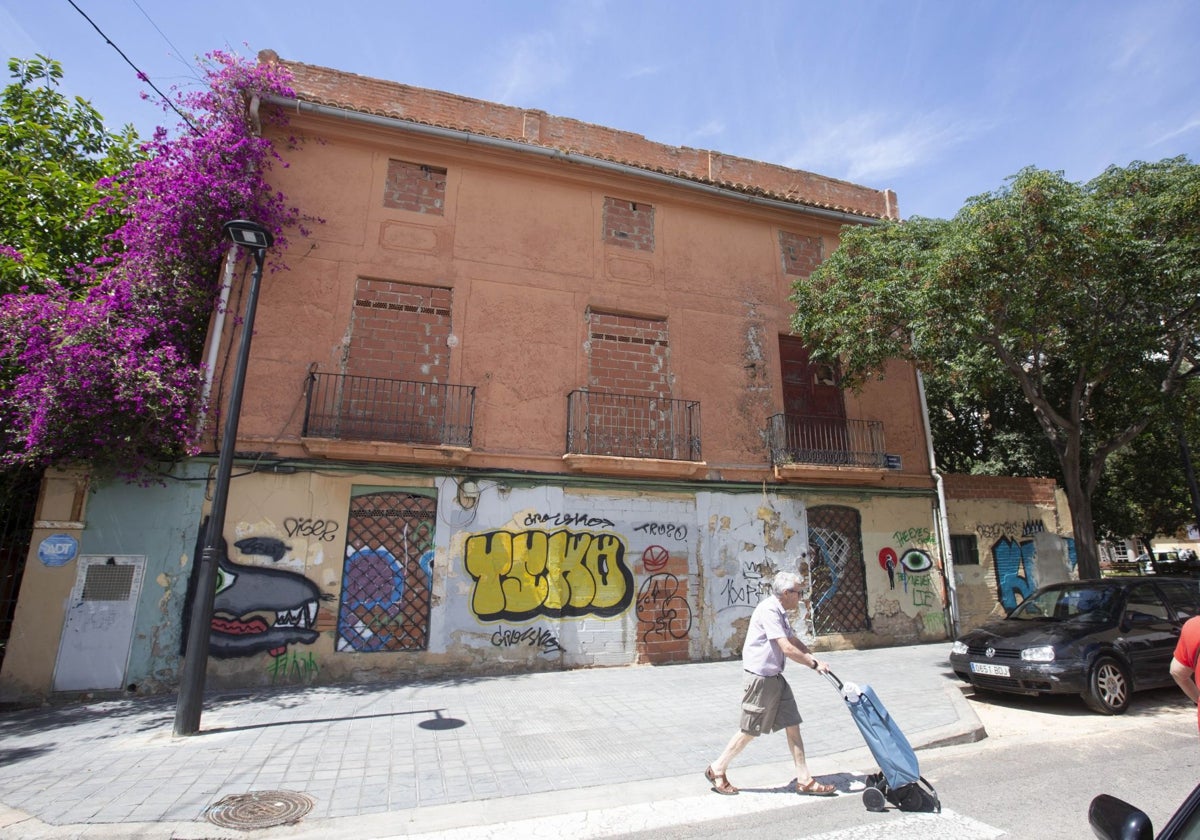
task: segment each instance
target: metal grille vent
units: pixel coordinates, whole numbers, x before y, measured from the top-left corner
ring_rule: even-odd
[[[110,559],[109,563],[92,565],[87,568],[82,598],[83,601],[127,601],[131,592],[136,567],[130,564],[117,565]]]

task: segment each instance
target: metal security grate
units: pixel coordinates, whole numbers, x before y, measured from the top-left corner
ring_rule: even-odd
[[[868,630],[869,624],[861,532],[861,515],[855,508],[830,505],[809,508],[808,515],[814,625],[817,634],[827,634]]]
[[[338,623],[338,650],[369,651],[427,650],[429,623],[436,499],[410,493],[379,493],[352,497]]]
[[[129,599],[136,569],[132,564],[116,564],[111,558],[108,563],[91,565],[87,568],[82,597],[82,601],[125,601]]]

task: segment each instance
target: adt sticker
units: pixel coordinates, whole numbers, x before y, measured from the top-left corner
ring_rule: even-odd
[[[67,534],[55,534],[45,538],[39,545],[38,556],[45,566],[62,566],[75,558],[78,548],[78,543],[75,538]]]

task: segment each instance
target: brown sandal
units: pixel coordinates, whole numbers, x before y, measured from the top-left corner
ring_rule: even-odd
[[[831,796],[836,795],[837,791],[836,786],[819,783],[814,776],[807,784],[801,785],[797,779],[796,793],[803,795],[824,796]]]
[[[712,790],[717,793],[723,795],[737,795],[740,791],[730,783],[725,773],[715,773],[710,765],[705,771],[705,777],[712,785]]]

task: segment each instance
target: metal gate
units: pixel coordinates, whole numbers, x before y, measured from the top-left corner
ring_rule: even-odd
[[[26,558],[29,553],[42,472],[29,470],[11,470],[0,474],[0,663],[2,663],[10,635]]]
[[[434,534],[437,505],[436,498],[402,492],[387,492],[355,496],[351,499],[338,622],[337,650],[342,651],[387,651],[426,650],[428,643]]]
[[[867,599],[861,532],[861,514],[854,508],[830,505],[809,508],[808,517],[814,629],[817,635],[870,630]]]

